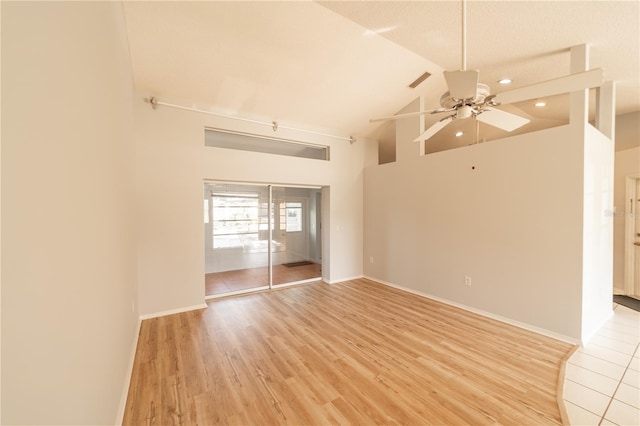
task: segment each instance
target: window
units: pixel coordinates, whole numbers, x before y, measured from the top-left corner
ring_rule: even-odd
[[[205,129],[205,146],[257,152],[303,158],[322,160],[329,161],[329,147],[297,141],[239,132],[235,132],[218,129]]]
[[[261,203],[257,194],[212,194],[213,206],[213,248],[245,247],[252,242],[258,242],[259,230],[268,230],[268,225],[266,213],[267,203]]]
[[[286,232],[298,232],[302,231],[302,202],[286,202]]]

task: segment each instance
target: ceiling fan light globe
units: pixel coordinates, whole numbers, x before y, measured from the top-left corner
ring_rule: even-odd
[[[472,107],[468,105],[463,105],[456,110],[456,118],[459,119],[463,119],[468,118],[472,116],[474,111]]]

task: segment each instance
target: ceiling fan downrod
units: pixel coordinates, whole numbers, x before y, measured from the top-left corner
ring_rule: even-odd
[[[462,40],[462,65],[461,70],[464,71],[467,69],[466,52],[466,0],[462,0],[462,32],[461,36]]]

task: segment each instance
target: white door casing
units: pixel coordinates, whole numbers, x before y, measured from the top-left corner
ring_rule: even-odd
[[[640,175],[626,176],[626,185],[625,204],[624,208],[625,214],[625,246],[624,279],[625,294],[639,296],[640,294],[640,215],[638,211],[640,207]]]

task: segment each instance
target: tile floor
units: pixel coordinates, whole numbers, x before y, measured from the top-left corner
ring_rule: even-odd
[[[565,373],[563,399],[571,425],[640,425],[640,313],[620,305],[614,304],[614,315],[598,332],[585,347],[578,349],[567,362]]]

